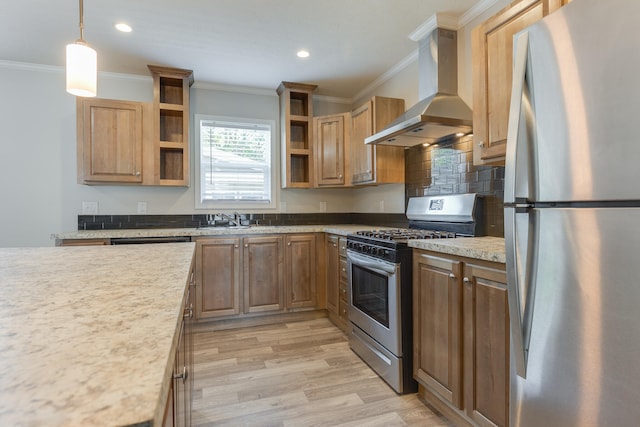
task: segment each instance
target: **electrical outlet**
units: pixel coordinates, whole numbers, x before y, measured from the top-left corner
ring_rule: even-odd
[[[321,201],[320,204],[320,212],[326,212],[327,210],[327,202],[325,201]]]
[[[141,201],[137,202],[137,213],[140,214],[146,214],[147,212],[147,202],[139,202]]]
[[[82,204],[82,214],[85,215],[97,215],[98,213],[98,202],[87,202],[83,201]]]
[[[379,203],[379,212],[384,212],[384,200],[380,200]]]
[[[281,201],[280,204],[280,212],[286,212],[287,210],[287,202],[285,201]]]

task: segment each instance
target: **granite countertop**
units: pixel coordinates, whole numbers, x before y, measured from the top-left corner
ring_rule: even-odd
[[[205,227],[206,228],[138,229],[96,230],[84,230],[61,233],[51,235],[52,239],[88,239],[111,238],[150,237],[169,237],[194,236],[192,237],[227,235],[243,235],[284,233],[303,233],[324,232],[346,236],[347,234],[362,230],[391,228],[389,227],[379,227],[368,225],[344,224],[337,225],[305,225],[283,226],[253,226],[245,228]]]
[[[184,296],[195,247],[194,242],[137,246],[97,246],[0,249],[0,425],[61,426],[161,425],[166,398],[169,389]]]
[[[415,248],[439,252],[454,255],[500,263],[506,263],[505,252],[504,238],[487,236],[485,237],[476,237],[449,239],[417,240],[413,240],[409,241],[409,246]]]

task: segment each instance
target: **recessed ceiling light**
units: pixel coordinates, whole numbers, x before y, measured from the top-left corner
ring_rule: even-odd
[[[124,23],[116,23],[115,26],[116,29],[122,32],[128,33],[132,31],[132,29],[128,24]]]
[[[305,58],[309,57],[310,53],[308,51],[304,50],[301,50],[297,52],[297,56],[301,58]]]

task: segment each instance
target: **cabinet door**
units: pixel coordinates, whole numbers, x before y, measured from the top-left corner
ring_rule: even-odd
[[[303,235],[294,235],[286,236],[285,255],[286,277],[286,288],[285,292],[288,308],[316,307],[316,236],[312,234],[305,234]]]
[[[142,183],[142,103],[102,99],[88,99],[78,98],[77,104],[78,170],[78,183],[103,182]]]
[[[337,235],[327,235],[326,242],[326,253],[327,258],[326,262],[327,266],[327,281],[326,285],[327,303],[327,308],[330,313],[337,314],[338,312],[339,287],[340,277],[339,266],[340,262],[339,249],[339,240]]]
[[[199,291],[196,300],[196,315],[197,319],[234,315],[240,314],[241,294],[240,277],[240,238],[204,238],[197,240],[196,248],[196,271]]]
[[[568,1],[564,0],[522,0],[512,4],[473,30],[472,41],[473,71],[473,90],[474,164],[503,163],[505,154],[512,81],[513,55],[513,35],[539,20]]]
[[[356,109],[352,113],[350,141],[350,153],[349,164],[351,168],[351,176],[352,184],[367,184],[404,183],[404,147],[377,145],[368,145],[364,143],[365,138],[381,130],[404,112],[404,100],[395,98],[379,97],[374,97]]]
[[[413,370],[414,378],[432,392],[437,394],[457,408],[462,409],[462,330],[460,262],[414,252],[413,271],[413,304],[414,350]]]
[[[373,101],[370,100],[352,112],[351,119],[351,130],[350,134],[352,139],[350,160],[351,166],[351,180],[354,184],[359,183],[373,181],[374,177],[373,163],[374,161],[374,146],[364,144],[364,139],[373,134]]]
[[[345,156],[349,137],[348,114],[337,115],[318,117],[314,118],[314,132],[316,156],[316,181],[318,186],[343,186],[347,183],[345,179]]]
[[[243,237],[243,263],[244,313],[250,313],[274,311],[281,311],[284,307],[284,280],[282,244],[283,240],[282,236],[263,236],[259,237]]]
[[[465,336],[464,341],[465,354],[464,359],[465,395],[464,399],[467,415],[482,426],[508,426],[509,416],[509,369],[510,364],[509,351],[510,346],[506,275],[505,271],[471,264],[465,264],[463,284],[463,311]]]

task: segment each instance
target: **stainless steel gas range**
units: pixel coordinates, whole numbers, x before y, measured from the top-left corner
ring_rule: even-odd
[[[402,394],[417,391],[417,384],[413,378],[412,365],[412,251],[407,242],[412,239],[435,239],[482,235],[480,217],[482,210],[480,199],[473,194],[410,198],[407,210],[410,228],[363,231],[347,235],[347,248],[349,307],[349,340],[351,348],[383,378],[395,391]]]

